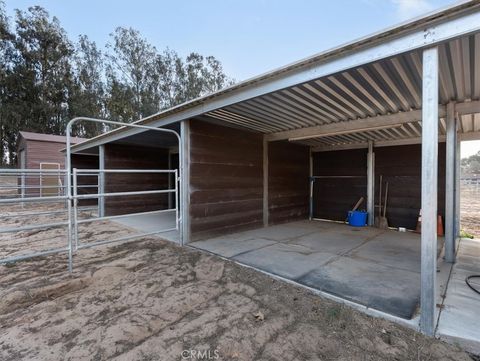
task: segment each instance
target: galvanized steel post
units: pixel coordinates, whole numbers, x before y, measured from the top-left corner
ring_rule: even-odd
[[[433,47],[423,50],[422,108],[422,163],[421,200],[422,220],[421,243],[421,303],[420,326],[421,332],[433,337],[435,330],[436,296],[437,256],[437,199],[438,155],[438,82],[439,78],[438,47]]]
[[[460,183],[461,175],[461,142],[460,137],[458,133],[458,128],[457,130],[455,140],[455,214],[454,235],[457,240],[460,236],[461,232],[461,181]],[[458,125],[458,118],[457,123]]]
[[[373,145],[373,141],[369,140],[368,142],[367,165],[367,203],[368,223],[369,227],[374,225],[374,212],[375,214],[374,207],[374,160]]]
[[[100,144],[99,149],[99,169],[100,171],[98,175],[98,193],[103,194],[101,193],[105,193],[105,174],[103,171],[105,168],[105,146]],[[104,217],[105,213],[105,198],[103,197],[99,197],[98,200],[98,211],[99,217]]]
[[[451,263],[455,262],[455,242],[456,238],[455,231],[455,164],[456,142],[456,131],[455,106],[453,102],[447,103],[446,130],[446,169],[445,192],[445,260]]]
[[[114,121],[93,118],[85,117],[77,117],[72,119],[67,123],[66,130],[66,154],[67,188],[67,196],[68,228],[68,268],[70,272],[72,272],[73,266],[73,244],[72,240],[73,236],[73,232],[72,207],[72,202],[75,197],[72,196],[72,187],[71,150],[71,135],[72,127],[76,122],[83,121],[104,124],[115,125],[123,127],[127,127],[163,132],[173,134],[177,139],[179,146],[179,158],[182,159],[182,138],[175,130],[154,127],[146,126],[133,123],[125,123]],[[178,181],[181,189],[183,173],[183,166],[181,166],[180,174]],[[100,197],[105,193],[99,193]],[[183,236],[182,239],[182,246],[183,244]],[[183,192],[181,190],[181,197]]]

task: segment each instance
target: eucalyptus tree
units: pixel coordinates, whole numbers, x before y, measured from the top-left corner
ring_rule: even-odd
[[[105,104],[106,96],[104,68],[105,64],[103,54],[94,41],[90,41],[86,35],[81,35],[76,45],[75,54],[73,58],[74,80],[71,86],[68,103],[68,110],[69,118],[80,116],[84,116],[96,118],[106,118],[106,113]],[[76,135],[84,137],[91,137],[96,135],[103,130],[97,123],[79,123],[75,129]]]
[[[121,120],[125,121],[138,119],[151,114],[157,111],[159,102],[158,95],[155,90],[158,79],[155,69],[155,62],[157,51],[138,31],[131,28],[126,28],[118,27],[112,35],[111,33],[112,41],[106,45],[110,52],[108,55],[109,62],[107,66],[107,81],[109,93],[109,97],[107,100],[107,108],[110,114]]]
[[[0,164],[14,164],[16,155],[16,144],[18,132],[23,130],[54,134],[63,134],[68,120],[76,116],[86,116],[130,122],[198,97],[218,90],[232,83],[232,79],[226,76],[219,61],[213,56],[204,56],[194,52],[182,59],[175,51],[167,49],[160,52],[135,29],[119,27],[111,34],[111,39],[105,49],[101,49],[85,35],[80,36],[76,44],[72,43],[56,17],[51,17],[46,10],[38,6],[29,7],[26,11],[16,10],[12,26],[5,12],[4,2],[0,0]],[[91,137],[107,129],[90,124],[83,124],[74,130],[78,136]]]
[[[14,144],[15,139],[11,130],[13,125],[11,117],[9,115],[10,103],[8,87],[8,84],[11,80],[12,73],[11,64],[13,35],[11,31],[9,22],[5,10],[5,4],[0,0],[0,167],[8,163],[9,163],[9,153],[10,144]]]
[[[73,74],[71,64],[71,58],[74,53],[74,48],[56,17],[51,18],[46,10],[38,6],[28,8],[27,12],[16,10],[16,36],[14,42],[15,49],[17,53],[14,63],[14,73],[20,80],[23,90],[20,95],[20,99],[23,103],[21,111],[22,120],[29,129],[54,134],[63,134],[68,114],[68,98],[73,79]]]

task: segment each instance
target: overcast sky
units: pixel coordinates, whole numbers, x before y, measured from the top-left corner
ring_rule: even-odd
[[[222,61],[226,74],[240,81],[341,44],[383,29],[408,19],[457,2],[450,0],[264,0],[179,0],[174,1],[148,0],[5,0],[8,14],[13,17],[15,8],[26,10],[29,6],[40,5],[58,18],[72,40],[76,40],[80,34],[85,34],[102,46],[109,40],[109,34],[118,26],[137,28],[159,50],[169,47],[184,56],[193,50],[205,55],[213,55]],[[463,146],[462,155],[479,149],[478,142],[476,147],[470,144]]]

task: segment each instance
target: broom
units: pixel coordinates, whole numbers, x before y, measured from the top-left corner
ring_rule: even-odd
[[[386,216],[387,203],[388,193],[388,182],[386,182],[386,187],[384,201],[383,214],[380,218],[379,216],[378,228],[383,229],[388,229],[388,222]]]

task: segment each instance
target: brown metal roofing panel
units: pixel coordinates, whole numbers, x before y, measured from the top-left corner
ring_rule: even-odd
[[[20,131],[20,135],[26,140],[31,140],[48,142],[65,143],[66,143],[66,137],[64,136],[55,135],[51,134],[37,133],[24,131]],[[72,136],[71,141],[74,144],[80,143],[85,141],[88,140],[87,138],[73,137]]]
[[[273,133],[279,130],[298,129],[318,124],[342,121],[348,122],[374,115],[384,115],[400,111],[405,112],[421,109],[421,53],[415,51],[336,74],[246,101],[209,113],[212,117],[221,112],[230,112],[235,115],[235,120],[228,117],[218,117],[225,122],[264,133]],[[453,100],[467,102],[480,99],[477,95],[480,84],[480,70],[472,64],[480,63],[480,34],[474,34],[440,45],[440,104],[444,105]],[[421,122],[415,121],[396,128],[370,131],[359,134],[340,135],[324,139],[319,143],[343,144],[365,142],[369,140],[384,141],[421,137]],[[461,133],[477,132],[480,127],[480,118],[472,114],[461,117]],[[440,119],[439,135],[445,135],[445,119]],[[307,145],[313,142],[300,142]]]

